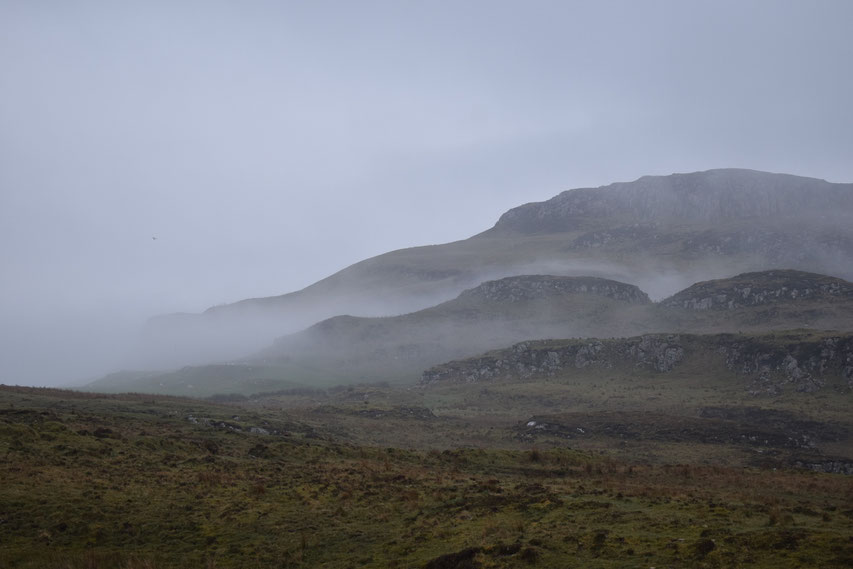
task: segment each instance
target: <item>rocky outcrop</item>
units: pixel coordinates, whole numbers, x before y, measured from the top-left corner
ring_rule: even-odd
[[[595,367],[609,368],[618,365],[629,365],[661,372],[670,371],[680,363],[685,355],[678,335],[647,335],[635,338],[616,340],[603,340],[593,339],[562,341],[540,341],[519,343],[506,350],[490,353],[481,357],[443,364],[424,371],[421,383],[428,384],[447,381],[461,383],[495,380],[524,379],[536,376],[552,376],[568,370]]]
[[[441,382],[467,383],[502,380],[517,380],[571,374],[588,367],[642,369],[660,373],[670,372],[691,357],[716,359],[733,373],[747,377],[747,390],[754,395],[777,394],[783,391],[813,392],[823,388],[831,381],[839,388],[853,389],[853,335],[825,336],[792,333],[784,335],[747,336],[728,334],[703,336],[689,335],[646,335],[633,338],[604,340],[596,339],[525,342],[475,358],[447,363],[425,370],[420,384],[425,385]]]
[[[608,279],[589,277],[564,277],[544,275],[515,276],[486,282],[474,288],[465,291],[457,298],[461,301],[478,300],[494,303],[510,303],[549,298],[571,294],[589,294],[631,303],[644,304],[650,303],[649,297],[636,286]]]
[[[730,310],[743,307],[750,307],[808,300],[853,300],[853,284],[845,280],[818,274],[789,270],[781,270],[756,273],[746,273],[730,279],[700,282],[660,302],[664,306],[697,310]]]
[[[824,387],[829,377],[838,377],[848,389],[853,389],[853,335],[836,336],[810,340],[791,335],[783,335],[756,339],[741,339],[737,336],[724,337],[718,344],[717,352],[723,357],[727,368],[750,378],[748,389],[753,395],[778,394],[789,387],[799,392],[814,392]]]

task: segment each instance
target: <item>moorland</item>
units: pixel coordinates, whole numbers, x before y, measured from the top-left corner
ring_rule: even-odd
[[[357,263],[299,292],[155,318],[145,327],[141,367],[113,373],[74,390],[0,385],[0,567],[29,569],[315,567],[466,569],[510,567],[582,568],[852,567],[853,563],[853,285],[852,185],[744,170],[713,170],[567,191],[547,201],[512,208],[491,229],[457,243],[395,251]]]

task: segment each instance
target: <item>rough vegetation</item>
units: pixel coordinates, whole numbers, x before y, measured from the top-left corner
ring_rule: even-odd
[[[503,429],[507,444],[493,427],[491,443],[467,448],[436,445],[462,426],[452,418],[402,412],[393,420],[413,422],[395,445],[375,446],[357,440],[371,436],[362,425],[380,418],[357,414],[345,401],[359,394],[345,390],[326,394],[350,414],[325,408],[323,422],[332,429],[318,429],[304,420],[314,412],[270,408],[307,394],[281,395],[238,406],[146,395],[103,396],[59,391],[0,387],[0,566],[13,568],[326,567],[726,567],[849,567],[852,561],[853,477],[781,466],[689,462],[673,448],[694,425],[685,421],[667,433],[659,421],[628,422],[606,434],[637,445],[645,428],[661,431],[663,459],[645,460],[581,448],[596,435],[564,437],[558,430],[607,430],[601,419],[568,416],[527,421],[528,427]],[[708,420],[733,426],[707,431],[717,446],[744,444],[749,447],[797,446],[774,430],[774,425],[795,424],[797,438],[820,432],[816,444],[833,433],[787,415],[708,408]],[[417,435],[420,424],[433,423],[445,436]],[[401,398],[404,394],[376,386],[367,390],[378,396]],[[337,417],[348,424],[348,440],[333,433]],[[738,423],[737,412],[758,423],[753,428]],[[535,434],[536,446],[522,440],[527,428]],[[769,444],[740,439],[755,435],[770,438]],[[552,424],[559,445],[547,441]],[[390,438],[402,429],[384,429]],[[565,443],[581,443],[578,451]]]

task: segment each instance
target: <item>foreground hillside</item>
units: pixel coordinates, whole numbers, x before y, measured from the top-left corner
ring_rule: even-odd
[[[707,461],[674,440],[654,439],[640,422],[623,444],[586,449],[572,438],[579,428],[604,428],[601,415],[530,418],[511,426],[484,422],[501,403],[496,393],[483,395],[481,420],[472,412],[476,391],[459,392],[466,386],[435,387],[419,394],[373,386],[325,393],[293,393],[236,405],[149,396],[104,396],[38,389],[0,387],[0,566],[14,568],[71,567],[139,568],[196,567],[421,567],[425,568],[518,567],[849,567],[853,560],[853,478],[839,474],[820,473],[775,462],[773,452],[783,441],[710,441],[703,446],[723,448],[722,462]],[[792,427],[797,413],[767,410],[759,421],[766,429]],[[740,445],[766,451],[769,463],[748,466],[734,451]],[[522,406],[536,407],[530,398],[559,388],[559,383],[526,383]],[[719,426],[739,425],[736,411],[708,410]],[[383,404],[421,397],[432,409]],[[691,399],[690,392],[661,385],[655,389]],[[850,402],[823,401],[832,413]],[[381,433],[387,439],[380,447],[365,440]],[[324,399],[328,404],[303,406],[305,399]],[[798,408],[803,400],[788,399],[777,403]],[[655,458],[642,458],[649,449],[658,449]],[[560,438],[557,425],[574,433]],[[532,447],[529,436],[542,437]],[[454,436],[467,443],[449,444]]]
[[[465,358],[527,340],[550,338],[593,337],[622,337],[661,331],[674,333],[753,332],[799,328],[853,331],[853,283],[835,277],[790,270],[775,270],[698,283],[658,303],[651,303],[647,295],[636,286],[601,278],[528,275],[488,281],[466,291],[453,300],[414,313],[382,318],[339,316],[319,323],[299,333],[282,337],[266,349],[250,357],[219,364],[185,368],[169,373],[114,374],[86,387],[98,391],[137,391],[203,396],[219,393],[249,394],[301,386],[322,386],[382,381],[414,384],[424,369],[454,359]]]
[[[659,299],[698,281],[782,267],[822,273],[848,279],[853,278],[853,184],[836,184],[810,178],[745,170],[727,169],[666,176],[646,176],[635,181],[566,191],[548,201],[520,206],[505,213],[492,229],[458,242],[393,251],[355,264],[302,290],[280,296],[247,300],[210,309],[201,315],[185,314],[154,318],[147,328],[146,341],[140,349],[140,361],[162,368],[240,357],[269,344],[275,337],[294,332],[334,315],[385,316],[419,310],[456,297],[462,291],[487,280],[523,274],[586,275],[616,280],[637,286]]]

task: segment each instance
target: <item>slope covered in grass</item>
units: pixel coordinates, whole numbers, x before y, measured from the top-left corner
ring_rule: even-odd
[[[147,396],[97,396],[46,390],[0,388],[0,519],[0,565],[12,568],[75,567],[457,567],[638,567],[661,566],[848,567],[853,559],[851,543],[853,486],[849,477],[804,471],[628,461],[564,447],[408,449],[349,444],[280,412]]]

